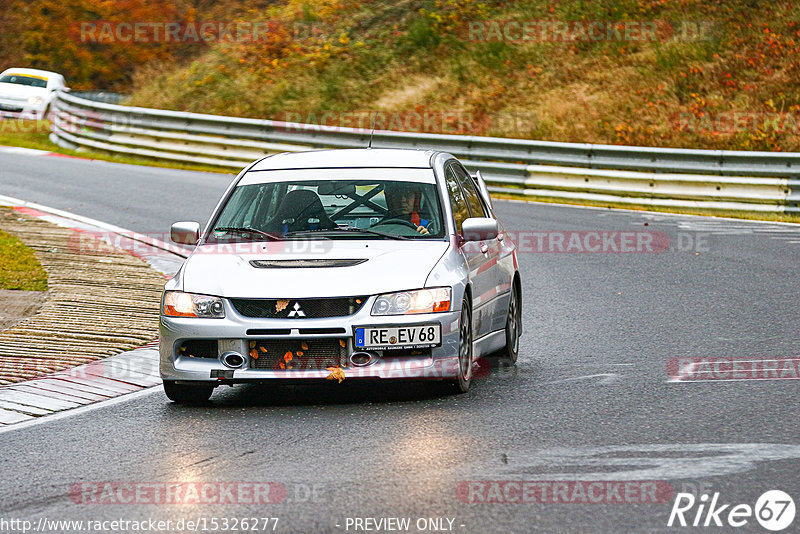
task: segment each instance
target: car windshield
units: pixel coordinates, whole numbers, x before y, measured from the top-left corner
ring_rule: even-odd
[[[44,78],[28,76],[16,74],[7,74],[0,77],[0,82],[43,88],[47,87],[47,80]]]
[[[377,180],[312,180],[296,180],[239,185],[233,192],[220,214],[208,238],[208,242],[237,240],[310,239],[421,239],[442,238],[445,234],[439,198],[435,184],[386,179]]]

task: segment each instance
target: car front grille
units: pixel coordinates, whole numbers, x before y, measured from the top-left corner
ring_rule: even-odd
[[[194,358],[211,358],[216,359],[218,356],[218,340],[187,340],[182,343],[178,349],[178,355]]]
[[[287,318],[291,319],[340,317],[352,315],[362,307],[367,297],[360,296],[355,297],[312,299],[230,299],[233,306],[237,312],[246,317],[257,318]]]
[[[250,367],[256,369],[287,370],[319,370],[335,366],[347,366],[348,354],[346,339],[331,338],[305,339],[275,339],[249,341]]]

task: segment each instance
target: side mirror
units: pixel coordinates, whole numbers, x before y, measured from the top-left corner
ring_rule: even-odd
[[[498,224],[496,220],[491,218],[476,217],[472,217],[463,221],[462,226],[462,235],[465,241],[482,241],[496,238],[498,234]]]
[[[200,229],[199,223],[195,222],[176,222],[171,226],[170,237],[173,242],[180,244],[195,245],[199,239]]]

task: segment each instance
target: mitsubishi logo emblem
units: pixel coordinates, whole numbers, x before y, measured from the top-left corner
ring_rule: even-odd
[[[293,308],[294,309],[289,312],[288,317],[292,318],[293,317],[305,317],[305,313],[304,312],[301,308],[299,303],[295,302]]]

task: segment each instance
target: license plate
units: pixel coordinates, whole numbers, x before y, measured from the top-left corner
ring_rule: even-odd
[[[355,327],[355,347],[359,349],[381,350],[404,349],[417,349],[437,347],[441,345],[441,325],[437,323],[421,324],[422,325],[359,327]]]

